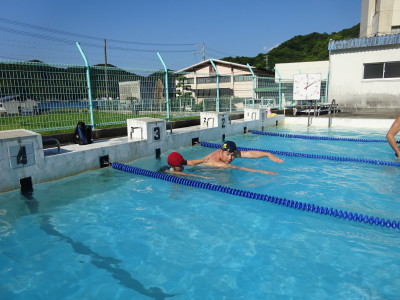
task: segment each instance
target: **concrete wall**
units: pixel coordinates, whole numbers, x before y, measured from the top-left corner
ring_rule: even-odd
[[[362,0],[361,18],[360,27],[360,37],[365,37],[375,35],[389,34],[396,33],[392,31],[392,26],[400,26],[400,1],[396,0],[379,0],[376,7],[375,0]]]
[[[316,61],[314,62],[308,62],[286,63],[280,63],[276,64],[276,69],[279,71],[275,73],[275,79],[277,82],[280,76],[283,81],[293,81],[293,75],[301,73],[321,73],[322,77],[321,78],[322,80],[326,80],[328,74],[329,68],[329,61]],[[279,76],[278,73],[279,72]]]
[[[364,63],[400,61],[400,47],[398,46],[383,46],[371,48],[352,49],[331,51],[330,58],[330,71],[328,91],[329,99],[335,99],[343,111],[366,110],[379,110],[384,109],[388,110],[400,108],[400,78],[384,79],[363,79]]]
[[[262,118],[260,113],[260,118],[247,120],[242,119],[234,120],[230,123],[224,123],[225,127],[222,128],[222,124],[217,122],[209,122],[210,127],[194,126],[176,129],[171,132],[165,130],[165,125],[160,126],[161,132],[159,141],[151,137],[153,133],[148,130],[143,130],[143,138],[136,138],[128,132],[126,137],[96,141],[92,144],[84,145],[73,144],[60,147],[62,153],[58,153],[57,148],[43,149],[41,134],[23,130],[0,131],[0,193],[20,188],[20,180],[30,177],[33,184],[51,181],[74,175],[91,170],[100,169],[100,157],[108,156],[110,162],[117,162],[126,163],[142,157],[155,155],[156,149],[160,149],[161,153],[181,147],[191,146],[194,138],[203,141],[222,140],[223,135],[230,136],[244,133],[245,130],[258,130],[284,122],[284,115]],[[32,144],[34,158],[33,163],[25,164],[20,164],[14,169],[10,160],[15,160],[15,156],[10,159],[9,148]],[[166,121],[153,119],[154,120],[144,120],[155,123]],[[218,119],[218,113],[211,112],[208,114],[215,114]]]
[[[173,150],[179,151],[180,147],[192,146],[193,139],[200,141],[209,141],[222,140],[223,136],[226,138],[252,130],[269,130],[266,128],[285,123],[307,127],[308,117],[285,117],[281,115],[266,117],[265,109],[254,109],[250,108],[245,110],[244,119],[237,119],[225,124],[224,129],[221,122],[209,122],[209,126],[199,125],[175,129],[171,132],[164,129],[158,141],[151,137],[152,133],[143,131],[143,138],[130,138],[130,133],[125,137],[96,141],[92,144],[86,145],[77,145],[77,144],[62,146],[59,154],[56,148],[43,149],[41,135],[27,130],[0,131],[0,192],[4,192],[19,189],[21,179],[30,177],[33,184],[52,181],[84,172],[100,168],[100,157],[108,156],[110,162],[128,163],[136,159],[155,155],[157,148],[162,153]],[[388,129],[395,119],[369,119],[333,118],[332,126],[364,128],[377,128]],[[30,151],[26,151],[29,156],[27,164],[15,164],[15,156],[10,159],[10,148],[33,144]],[[312,118],[311,126],[317,126],[328,127],[328,118]],[[215,114],[215,119],[221,117],[223,113],[211,112],[207,114]],[[166,122],[163,120],[153,119],[149,122]]]

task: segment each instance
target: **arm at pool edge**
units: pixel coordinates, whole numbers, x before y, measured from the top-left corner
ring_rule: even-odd
[[[173,175],[177,175],[190,176],[201,178],[208,179],[213,179],[212,177],[208,177],[199,175],[186,173],[177,171],[169,170],[168,170],[164,172],[169,173]]]
[[[395,139],[395,135],[400,131],[400,114],[399,114],[393,123],[388,132],[386,136],[387,139],[389,144],[395,152],[396,155],[399,160],[400,158],[400,152],[399,148]]]
[[[245,167],[241,167],[234,165],[216,162],[207,162],[206,165],[228,169],[236,169],[251,172],[256,172],[269,175],[276,175],[279,174],[273,171],[265,170],[254,169]]]
[[[271,161],[281,163],[283,162],[283,160],[272,154],[272,153],[254,150],[249,150],[251,151],[237,151],[238,153],[237,157],[240,158],[240,157],[245,158],[259,158],[268,157]]]
[[[196,165],[206,162],[205,158],[200,158],[202,159],[188,160],[187,161],[187,165],[193,166]]]

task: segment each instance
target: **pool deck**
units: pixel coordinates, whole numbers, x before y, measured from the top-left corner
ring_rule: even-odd
[[[370,112],[372,111],[364,112],[360,111],[354,112],[341,112],[337,114],[336,115],[337,118],[341,118],[360,119],[390,119],[394,120],[400,113],[400,110],[394,110],[396,111],[388,112],[387,111],[383,112],[376,111]],[[322,115],[320,115],[319,118],[326,118],[329,116],[326,114]]]
[[[199,125],[175,129],[171,131],[162,128],[159,140],[155,140],[150,132],[139,138],[128,134],[123,137],[95,140],[93,144],[83,145],[74,144],[62,145],[59,150],[56,146],[44,149],[42,135],[28,131],[6,131],[0,132],[0,165],[1,169],[0,176],[0,192],[5,192],[21,188],[21,182],[27,178],[34,184],[51,181],[107,166],[113,162],[127,163],[139,158],[163,153],[183,147],[191,146],[197,142],[222,140],[226,137],[244,133],[250,130],[259,130],[285,123],[307,126],[308,116],[289,117],[282,115],[277,115],[273,117],[253,118],[255,113],[251,111],[251,119],[247,118],[232,120],[225,127],[213,121],[210,128]],[[370,113],[351,114],[339,113],[332,120],[332,126],[364,128],[376,128],[389,129],[397,113],[390,116]],[[326,115],[311,118],[311,126],[317,126],[328,127],[328,120]]]

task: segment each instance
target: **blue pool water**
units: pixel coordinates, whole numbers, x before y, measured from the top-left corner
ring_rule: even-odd
[[[35,185],[33,194],[26,198],[18,192],[0,194],[0,299],[287,299],[396,299],[400,293],[400,230],[361,223],[289,208],[265,202],[177,184],[107,168],[50,183]],[[233,162],[244,167],[273,170],[279,173],[275,176],[232,170],[209,169],[201,166],[187,167],[188,173],[213,177],[200,180],[237,189],[276,196],[400,221],[400,167],[281,156],[283,164],[272,163],[267,159],[238,159]],[[249,134],[229,137],[240,146],[264,149],[396,161],[393,152],[386,143],[364,143],[293,139]],[[286,125],[267,129],[268,131],[327,136],[384,138],[385,132],[377,130],[362,131],[337,128],[310,128]],[[133,166],[155,171],[164,165],[168,153],[164,153],[160,160],[150,157],[131,162]],[[187,159],[201,157],[211,152],[211,148],[197,146],[178,149]]]

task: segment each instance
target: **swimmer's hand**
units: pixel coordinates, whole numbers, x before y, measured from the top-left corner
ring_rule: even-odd
[[[260,173],[270,175],[276,175],[279,173],[272,171],[264,170],[260,170]]]
[[[195,174],[191,174],[182,172],[174,171],[169,171],[169,173],[177,174],[185,176],[189,176],[201,178],[208,179],[213,179],[212,177],[208,177]]]
[[[270,153],[268,153],[268,157],[271,161],[281,163],[283,163],[283,160],[274,155]]]
[[[206,179],[215,179],[213,177],[209,177],[197,175],[193,175],[195,176]]]

